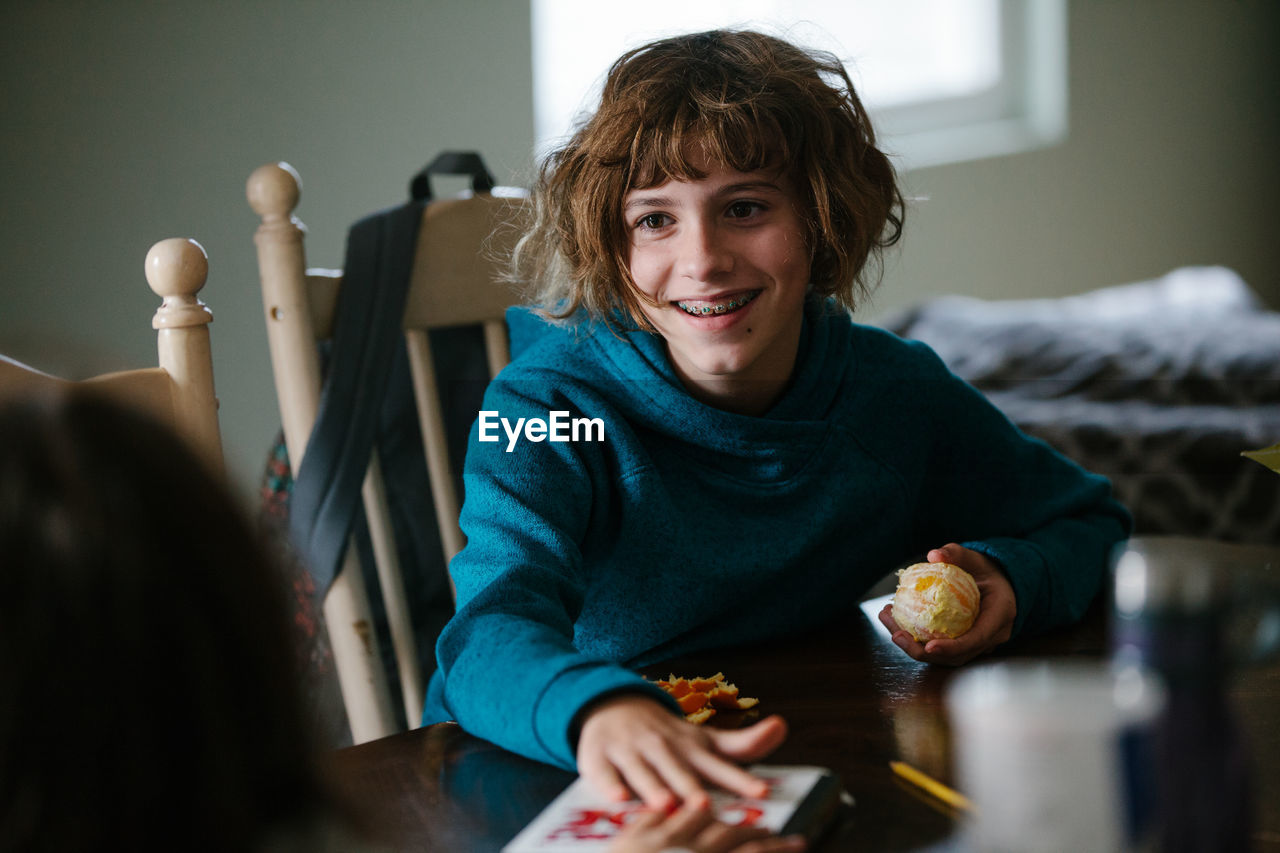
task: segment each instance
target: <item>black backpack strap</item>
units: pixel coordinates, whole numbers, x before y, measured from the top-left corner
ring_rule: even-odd
[[[317,597],[322,599],[339,570],[355,516],[361,504],[361,488],[378,430],[379,416],[397,348],[404,348],[401,323],[424,202],[416,201],[366,217],[353,225],[349,233],[329,364],[315,423],[301,467],[296,474],[290,505],[290,533],[315,579]]]
[[[375,445],[380,455],[397,550],[424,675],[434,670],[434,641],[454,609],[417,418],[402,321],[422,213],[430,198],[430,175],[469,174],[477,191],[493,184],[477,155],[448,152],[429,164],[415,179],[415,198],[405,205],[368,216],[354,224],[348,233],[344,278],[336,310],[335,333],[328,349],[324,388],[302,468],[296,472],[289,500],[289,534],[311,577],[318,609],[340,568],[349,541],[358,549],[364,583],[393,693],[399,689],[360,488]],[[489,380],[483,331],[477,326],[431,330],[428,336],[437,373],[455,488],[463,494],[460,461]]]

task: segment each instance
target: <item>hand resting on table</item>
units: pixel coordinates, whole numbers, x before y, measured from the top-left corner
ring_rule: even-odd
[[[759,760],[774,750],[787,736],[785,721],[776,714],[743,729],[720,730],[695,726],[651,698],[632,694],[606,699],[590,710],[581,728],[577,749],[578,772],[606,796],[621,801],[633,794],[654,809],[665,810],[682,803],[705,808],[709,800],[705,788],[706,782],[745,797],[761,797],[767,795],[767,784],[742,768],[738,764]]]

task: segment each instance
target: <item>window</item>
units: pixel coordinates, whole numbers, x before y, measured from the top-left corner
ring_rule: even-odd
[[[684,0],[651,0],[640,5],[589,0],[531,0],[537,151],[542,154],[570,132],[577,116],[592,108],[607,66],[623,51],[656,37],[722,26],[755,26],[810,47],[829,51],[843,59],[885,145],[903,169],[1004,154],[1055,143],[1066,131],[1065,0]]]

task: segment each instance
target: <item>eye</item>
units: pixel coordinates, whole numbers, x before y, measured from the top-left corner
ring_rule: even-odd
[[[748,218],[764,210],[764,205],[758,202],[745,200],[738,200],[730,204],[726,212],[728,218]]]
[[[652,213],[638,219],[634,226],[638,228],[652,230],[661,228],[668,223],[669,218],[666,214],[660,213]]]

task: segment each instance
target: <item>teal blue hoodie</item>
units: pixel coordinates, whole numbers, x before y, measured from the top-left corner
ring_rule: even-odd
[[[538,760],[574,769],[576,716],[591,701],[620,690],[647,692],[674,707],[667,696],[638,676],[634,668],[677,655],[785,634],[838,615],[888,572],[947,542],[958,541],[993,558],[1008,575],[1017,596],[1015,635],[1076,620],[1099,590],[1111,548],[1128,534],[1131,519],[1110,494],[1110,484],[1018,430],[978,392],[951,374],[928,347],[855,322],[827,302],[809,301],[793,379],[777,403],[761,418],[712,409],[690,396],[670,368],[661,337],[649,332],[550,328],[525,313],[511,316],[514,350],[535,339],[492,383],[485,396],[486,438],[473,426],[465,467],[465,500],[460,521],[468,542],[449,567],[458,591],[457,612],[441,634],[423,723],[452,719],[477,736]],[[513,429],[519,418],[561,422],[559,441],[511,438],[500,419]],[[568,424],[582,418],[576,441]]]

